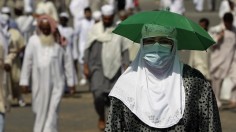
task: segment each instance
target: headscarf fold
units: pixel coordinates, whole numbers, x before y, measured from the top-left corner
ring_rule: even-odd
[[[136,58],[133,62],[121,76],[116,83],[113,88],[109,95],[118,99],[122,101],[131,111],[134,114],[144,123],[151,127],[158,128],[167,128],[172,126],[178,123],[183,116],[184,111],[185,107],[185,94],[182,77],[182,72],[183,66],[178,57],[176,51],[177,51],[176,30],[173,28],[166,27],[154,25],[144,25],[142,32],[142,38],[155,37],[160,36],[164,36],[172,39],[174,42],[173,48],[170,54],[165,67],[159,68],[154,67],[150,66],[146,63],[144,59],[143,46],[143,39],[141,39],[141,47],[139,52]]]
[[[66,46],[68,42],[67,41],[65,37],[61,35],[59,31],[58,30],[57,26],[58,26],[57,22],[51,17],[49,15],[43,14],[44,15],[39,15],[37,19],[37,26],[39,27],[40,22],[46,19],[49,23],[50,24],[51,32],[52,33],[54,37],[56,42],[63,46]]]

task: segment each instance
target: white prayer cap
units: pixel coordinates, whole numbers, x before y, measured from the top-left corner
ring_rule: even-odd
[[[5,14],[12,12],[11,11],[9,7],[2,7],[1,12]]]
[[[92,15],[95,20],[100,20],[101,19],[101,15],[102,15],[100,11],[96,11],[92,13],[94,14]]]
[[[7,24],[8,19],[9,21],[9,16],[5,14],[0,13],[0,24],[4,24],[3,25]]]
[[[61,13],[60,13],[59,17],[64,17],[69,18],[69,14],[67,12],[63,12]]]
[[[102,15],[106,16],[110,16],[114,14],[114,7],[110,5],[105,5],[101,7],[101,9]]]

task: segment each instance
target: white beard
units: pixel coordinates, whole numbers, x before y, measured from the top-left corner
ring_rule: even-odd
[[[54,45],[55,41],[53,35],[51,35],[51,34],[47,36],[43,34],[40,34],[39,37],[42,45],[46,46],[50,46]]]

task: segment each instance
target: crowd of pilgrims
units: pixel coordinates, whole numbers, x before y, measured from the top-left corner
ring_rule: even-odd
[[[135,58],[140,46],[127,39],[111,33],[119,23],[140,10],[139,4],[138,0],[122,0],[118,1],[110,0],[93,1],[81,0],[71,0],[68,11],[57,11],[55,3],[49,0],[40,0],[36,6],[23,5],[21,1],[16,2],[13,9],[7,6],[1,7],[0,22],[0,127],[3,131],[4,114],[10,109],[10,102],[15,98],[20,106],[24,107],[26,104],[22,95],[23,92],[32,92],[32,105],[35,116],[34,132],[51,131],[57,131],[57,110],[61,99],[64,93],[74,94],[79,87],[83,85],[89,84],[89,89],[93,95],[95,109],[99,117],[98,122],[99,129],[105,129],[105,108],[110,103],[108,97],[109,92],[116,81],[123,72]],[[236,110],[236,75],[235,71],[236,57],[235,51],[236,45],[236,33],[234,16],[236,16],[235,3],[229,0],[222,0],[219,12],[219,16],[222,20],[219,25],[208,28],[209,22],[208,18],[203,18],[198,22],[215,40],[216,44],[207,51],[191,51],[188,64],[201,71],[206,78],[211,82],[216,96],[218,108]],[[184,15],[185,10],[183,0],[177,0],[171,1],[165,0],[160,3],[162,8],[171,7],[171,11]],[[202,0],[194,1],[196,7],[196,11],[202,12]],[[210,10],[214,11],[216,6],[212,5]]]

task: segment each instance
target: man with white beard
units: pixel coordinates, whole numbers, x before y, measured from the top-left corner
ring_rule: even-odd
[[[64,91],[65,81],[66,79],[67,84],[70,89],[74,89],[74,78],[73,61],[70,49],[66,45],[65,39],[62,39],[57,29],[56,21],[47,15],[43,15],[38,17],[38,27],[39,31],[38,34],[32,36],[29,41],[26,48],[22,70],[20,81],[20,84],[24,90],[29,84],[30,77],[32,77],[32,102],[33,112],[35,113],[35,117],[34,132],[58,132],[57,128],[58,108]]]

